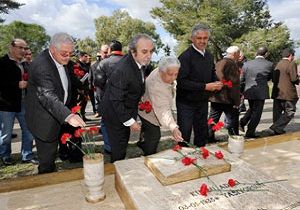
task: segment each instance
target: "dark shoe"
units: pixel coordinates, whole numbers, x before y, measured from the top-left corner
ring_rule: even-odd
[[[279,135],[284,134],[287,132],[283,130],[281,131],[276,130],[270,127],[270,131],[271,129],[274,133],[274,135]]]
[[[178,142],[178,145],[182,147],[189,147],[189,145],[185,142]]]
[[[255,134],[246,134],[245,137],[247,139],[254,138],[256,138],[261,137]]]
[[[18,135],[13,133],[11,136],[11,138],[16,138],[17,136]]]
[[[27,163],[31,163],[35,165],[38,165],[39,163],[39,161],[34,158],[27,160],[22,160],[22,163],[25,163],[23,164]]]
[[[13,165],[14,164],[11,158],[3,158],[1,159],[4,165],[8,166],[9,165]]]

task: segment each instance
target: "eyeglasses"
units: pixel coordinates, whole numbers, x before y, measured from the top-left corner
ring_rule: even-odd
[[[73,52],[69,52],[61,51],[63,52],[59,51],[59,54],[63,57],[72,57],[73,56]]]

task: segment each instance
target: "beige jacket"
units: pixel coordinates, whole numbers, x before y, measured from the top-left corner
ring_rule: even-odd
[[[152,106],[152,109],[150,113],[146,113],[145,111],[139,111],[139,115],[151,123],[157,126],[167,127],[172,131],[178,126],[175,121],[173,117],[171,109],[172,107],[172,100],[174,96],[175,92],[175,84],[168,84],[163,82],[160,76],[158,68],[153,70],[150,75],[146,79],[146,88],[145,93],[143,97],[143,101],[149,100]]]

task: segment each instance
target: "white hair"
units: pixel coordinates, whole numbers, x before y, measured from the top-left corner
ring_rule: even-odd
[[[58,49],[60,49],[61,44],[65,43],[70,44],[72,44],[74,47],[74,41],[72,37],[68,34],[63,32],[61,32],[54,34],[51,38],[50,42],[50,46],[52,46]]]
[[[227,48],[226,53],[228,54],[232,54],[236,53],[240,51],[240,48],[237,46],[229,46],[231,47]]]
[[[176,57],[172,56],[166,56],[168,57],[163,57],[159,62],[158,67],[159,71],[161,71],[165,72],[168,68],[169,67],[176,67],[180,68],[180,62]]]

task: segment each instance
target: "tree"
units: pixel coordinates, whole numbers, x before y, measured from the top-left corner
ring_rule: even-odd
[[[274,62],[278,62],[281,58],[281,54],[283,49],[290,47],[292,47],[293,43],[290,39],[289,29],[284,25],[277,25],[269,29],[259,29],[248,33],[243,35],[232,44],[240,47],[244,54],[248,59],[253,59],[259,46],[267,46],[269,50],[270,54],[267,58]]]
[[[145,33],[149,35],[154,39],[157,50],[163,46],[159,35],[155,32],[155,28],[154,24],[137,19],[133,18],[125,11],[118,10],[114,12],[112,16],[101,16],[95,20],[96,34],[96,41],[99,46],[106,43],[110,43],[113,39],[120,41],[123,46],[128,46],[130,41],[133,36],[139,33]]]
[[[17,2],[10,0],[1,0],[0,3],[0,14],[5,13],[3,14],[8,14],[8,11],[12,9],[19,9],[20,5],[21,6],[25,4],[21,4]],[[0,16],[0,23],[4,22],[4,18],[3,20]]]
[[[49,42],[50,38],[46,33],[44,28],[42,26],[35,24],[29,24],[18,21],[15,21],[7,25],[0,25],[0,56],[4,55],[8,50],[9,43],[15,38],[20,38],[25,40],[30,48],[33,54],[34,55],[35,55],[40,52],[46,47]]]
[[[82,40],[76,40],[76,45],[75,47],[76,51],[83,51],[93,56],[97,55],[96,54],[98,49],[97,50],[97,45],[95,41],[88,37]]]
[[[151,12],[154,18],[157,18],[161,20],[164,27],[168,31],[179,41],[179,45],[177,49],[178,54],[184,50],[190,42],[190,33],[192,28],[196,23],[201,22],[208,25],[211,29],[210,48],[216,58],[220,58],[224,50],[243,35],[258,29],[269,29],[274,26],[267,4],[267,0],[187,0],[160,0],[163,6],[159,7],[153,8]]]

